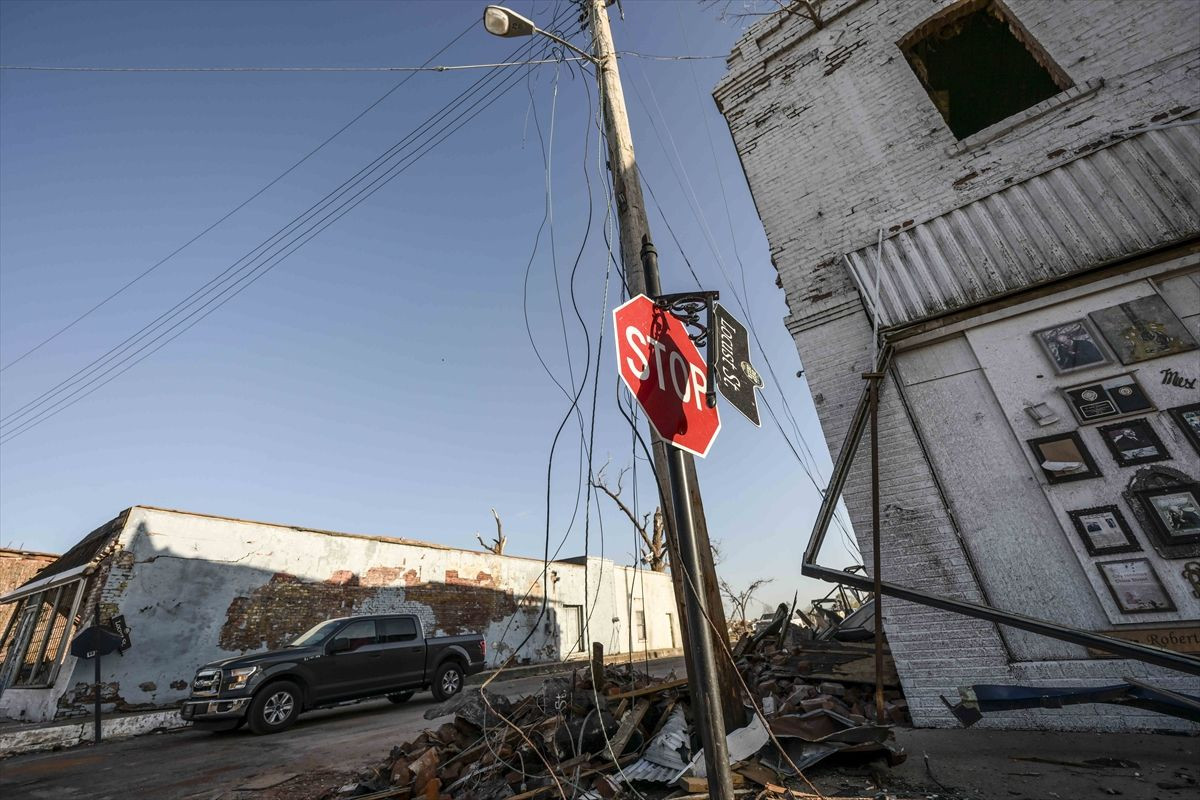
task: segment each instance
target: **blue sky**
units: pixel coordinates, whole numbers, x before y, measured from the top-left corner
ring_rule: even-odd
[[[632,462],[630,429],[618,411],[609,313],[620,299],[617,273],[606,270],[604,185],[593,122],[594,84],[576,67],[545,65],[520,69],[526,79],[374,195],[205,320],[114,381],[0,447],[0,543],[59,552],[130,504],[143,503],[239,517],[472,546],[475,532],[491,535],[490,506],[502,515],[511,553],[540,556],[547,524],[547,459],[569,402],[538,362],[530,338],[560,384],[578,383],[604,326],[593,460],[613,473]],[[34,72],[0,71],[0,362],[6,365],[211,224],[296,162],[403,78],[398,72]],[[9,0],[0,5],[0,61],[7,65],[172,66],[398,66],[419,64],[468,29],[434,64],[500,62],[523,41],[492,38],[478,24],[483,2],[26,3]],[[723,60],[661,61],[628,56],[621,63],[641,169],[701,281],[742,317],[725,274],[741,292],[780,386],[761,363],[769,398],[798,447],[779,392],[785,396],[825,480],[829,463],[798,357],[783,325],[786,310],[729,133],[709,94],[724,70]],[[418,74],[268,191],[69,331],[0,373],[0,410],[9,415],[131,334],[227,267],[364,166],[481,76],[472,70]],[[722,576],[737,586],[765,576],[776,580],[760,597],[771,602],[825,591],[799,577],[801,554],[819,498],[766,411],[761,431],[725,407],[720,438],[698,467],[712,534],[723,543]],[[739,29],[696,2],[625,2],[626,20],[612,19],[617,48],[651,54],[724,55]],[[551,474],[549,529],[566,556],[584,551],[579,425],[572,421],[560,438]],[[633,549],[631,529],[604,498],[593,502],[587,549],[628,563]],[[696,287],[653,202],[648,203],[666,292]],[[543,0],[514,6],[544,25],[558,4]],[[649,470],[639,461],[638,507],[654,508]],[[546,158],[553,126],[549,186],[554,220],[534,243],[546,211]],[[851,564],[845,549],[832,542],[825,560]],[[573,22],[560,29],[586,47]],[[590,425],[591,384],[582,405]]]

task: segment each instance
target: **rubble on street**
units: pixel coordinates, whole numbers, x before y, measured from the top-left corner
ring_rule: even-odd
[[[629,664],[596,668],[583,663],[574,672],[545,680],[540,691],[513,702],[480,686],[426,711],[425,719],[454,718],[394,747],[385,761],[323,796],[328,800],[347,798],[530,800],[534,798],[707,797],[705,770],[693,724],[687,680],[674,674],[657,679]],[[742,639],[733,649],[739,673],[754,697],[743,696],[747,724],[727,736],[737,795],[758,798],[817,797],[803,772],[822,762],[835,766],[858,762],[880,770],[903,761],[906,755],[895,743],[893,726],[909,724],[906,705],[890,657],[885,658],[885,720],[874,720],[874,643],[821,641],[795,626],[777,625]]]

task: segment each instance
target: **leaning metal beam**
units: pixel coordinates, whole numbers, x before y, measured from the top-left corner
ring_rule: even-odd
[[[1028,631],[1048,637],[1194,675],[1200,675],[1200,658],[1173,651],[1137,643],[993,608],[989,606],[946,597],[884,581],[880,586],[884,595],[931,607]],[[869,387],[860,397],[846,436],[836,461],[805,552],[801,570],[804,575],[869,591],[873,590],[873,578],[819,565],[817,560],[860,442],[867,425],[869,413]],[[892,345],[884,345],[878,356],[874,372],[887,372],[894,352]]]

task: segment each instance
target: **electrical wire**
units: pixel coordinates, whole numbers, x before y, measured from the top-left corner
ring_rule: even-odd
[[[101,369],[114,369],[129,362],[202,311],[203,315],[168,339],[164,345],[231,299],[320,232],[381,188],[513,88],[521,77],[505,78],[488,88],[502,72],[498,69],[479,79],[408,135],[270,238],[123,342],[38,397],[4,417],[0,427],[10,427],[0,444],[7,442],[86,396],[161,348],[156,348],[106,380],[99,382]],[[335,209],[271,253],[272,248],[331,207]],[[64,392],[66,396],[26,420],[20,420]],[[186,316],[180,316],[204,297],[210,298]],[[517,49],[515,57],[535,48],[527,44]],[[411,152],[405,153],[405,148],[415,141],[419,142]],[[161,333],[153,333],[169,321],[171,326]],[[458,113],[434,130],[453,111]],[[377,172],[377,177],[362,186],[366,179]],[[480,94],[469,104],[465,102],[474,94]],[[351,190],[358,190],[347,199],[342,199]]]
[[[395,84],[382,95],[368,105],[331,135],[291,165],[236,206],[164,257],[123,285],[51,335],[0,367],[1,373],[57,338],[151,273],[256,199],[342,134],[409,81],[414,75],[408,75]],[[450,48],[475,27],[475,23],[471,23],[426,60],[426,65]]]
[[[310,73],[447,72],[480,69],[501,68],[566,62],[588,62],[583,56],[572,56],[559,59],[550,59],[472,64],[401,66],[180,66],[154,67],[141,66],[21,65],[0,65],[0,71],[103,73]],[[727,59],[725,55],[666,55],[648,54],[632,51],[618,51],[618,56],[658,61],[685,61]],[[468,29],[475,29],[479,24],[472,20]]]
[[[0,65],[0,71],[82,72],[103,73],[293,73],[301,72],[338,73],[406,72],[411,73],[434,72],[449,72],[467,70],[502,68],[546,64],[558,64],[563,61],[578,62],[587,61],[582,56],[475,64],[451,65],[392,66],[360,67],[346,66],[340,67],[318,66],[266,67],[236,66],[226,67],[113,67],[79,66],[13,65]],[[472,30],[478,27],[478,23],[472,20],[467,29]]]
[[[778,430],[819,495],[824,498],[825,492],[815,475],[819,473],[815,457],[799,427],[775,370],[760,340],[749,309],[725,268],[724,261],[705,217],[684,163],[652,86],[643,73],[643,78],[663,127],[661,132],[656,117],[642,96],[636,82],[631,82],[636,97],[646,113],[652,129],[695,218],[700,225],[706,242],[722,275],[730,289],[757,347],[758,352],[771,377],[800,446],[799,451],[779,422],[765,392],[760,394]],[[669,222],[646,177],[642,174],[643,183],[699,289],[704,287],[683,248],[682,243]],[[839,514],[834,518],[841,532],[843,540],[851,553],[858,553],[859,547]],[[717,173],[728,212],[727,196],[717,162]],[[671,146],[670,152],[663,137],[663,130]],[[807,463],[800,453],[801,449],[807,456]],[[716,163],[715,146],[711,152]],[[732,217],[728,221],[732,232]]]

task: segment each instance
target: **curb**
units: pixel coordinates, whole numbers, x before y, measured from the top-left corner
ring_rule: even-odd
[[[0,733],[0,755],[8,756],[75,746],[93,741],[94,723],[90,718],[84,721],[48,726],[42,726],[16,731]],[[178,709],[173,708],[147,713],[113,716],[101,719],[102,740],[114,740],[184,728],[188,723],[180,718]]]

